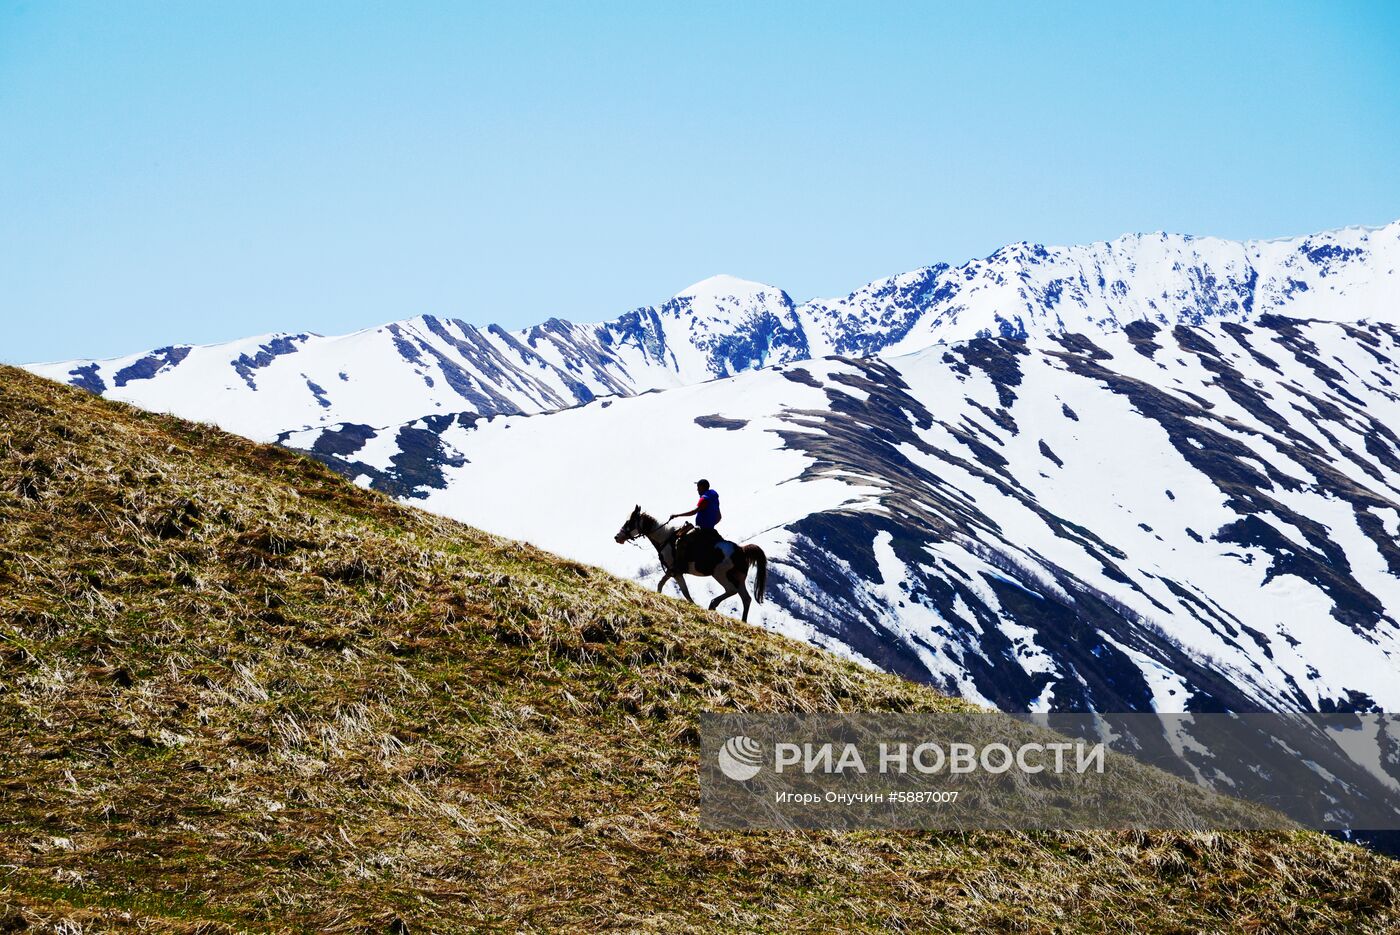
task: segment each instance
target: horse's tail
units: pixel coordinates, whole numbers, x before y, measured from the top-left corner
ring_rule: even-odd
[[[767,561],[766,554],[759,546],[750,544],[743,547],[743,554],[753,563],[757,565],[757,574],[753,596],[757,603],[763,603],[767,576]]]

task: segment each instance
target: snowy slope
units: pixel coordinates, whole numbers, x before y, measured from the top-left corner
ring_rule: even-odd
[[[1144,322],[1091,337],[978,338],[888,359],[823,358],[630,399],[601,400],[564,412],[526,417],[444,416],[384,430],[353,427],[295,433],[284,443],[313,451],[346,474],[479,526],[627,574],[647,576],[652,553],[610,539],[635,502],[661,516],[691,507],[691,478],[708,475],[722,494],[727,535],[760,543],[776,560],[762,623],[896,672],[1009,710],[1400,709],[1400,437],[1400,330],[1393,325],[1310,322],[1267,316],[1253,323],[1164,328]]]
[[[346,423],[383,427],[438,413],[534,413],[566,408],[601,397],[688,385],[769,365],[834,354],[898,356],[936,343],[996,334],[1014,336],[1113,330],[1135,320],[1165,324],[1250,320],[1269,313],[1321,319],[1400,321],[1400,221],[1377,230],[1352,228],[1292,239],[1246,243],[1176,235],[1132,235],[1108,243],[1052,248],[1021,243],[959,266],[937,265],[869,284],[843,298],[796,304],[780,289],[722,275],[696,284],[661,304],[635,309],[609,322],[580,325],[557,319],[517,332],[426,315],[339,337],[279,333],[208,346],[175,345],[118,359],[31,365],[31,371],[124,401],[216,424],[262,441],[289,430]]]

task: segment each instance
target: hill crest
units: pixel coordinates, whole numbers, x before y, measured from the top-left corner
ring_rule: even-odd
[[[1251,928],[1299,931],[1380,930],[1397,923],[1395,863],[1313,834],[731,834],[696,830],[695,720],[698,710],[932,710],[960,704],[930,691],[655,595],[593,569],[408,508],[347,484],[310,459],[169,417],[143,413],[8,369],[0,370],[0,582],[0,737],[6,753],[0,809],[0,922],[7,926],[219,932],[300,929],[378,931],[557,930],[745,931],[823,926],[855,931],[1061,928],[1094,931]]]

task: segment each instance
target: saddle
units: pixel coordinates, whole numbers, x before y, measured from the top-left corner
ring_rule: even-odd
[[[696,527],[687,522],[677,533],[674,546],[675,564],[678,571],[693,564],[698,573],[710,575],[723,557],[718,547],[723,540],[716,530]]]

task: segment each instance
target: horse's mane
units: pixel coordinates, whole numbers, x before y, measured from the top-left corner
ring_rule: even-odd
[[[639,528],[644,535],[649,533],[662,524],[650,514],[644,511],[640,511],[639,516]]]

